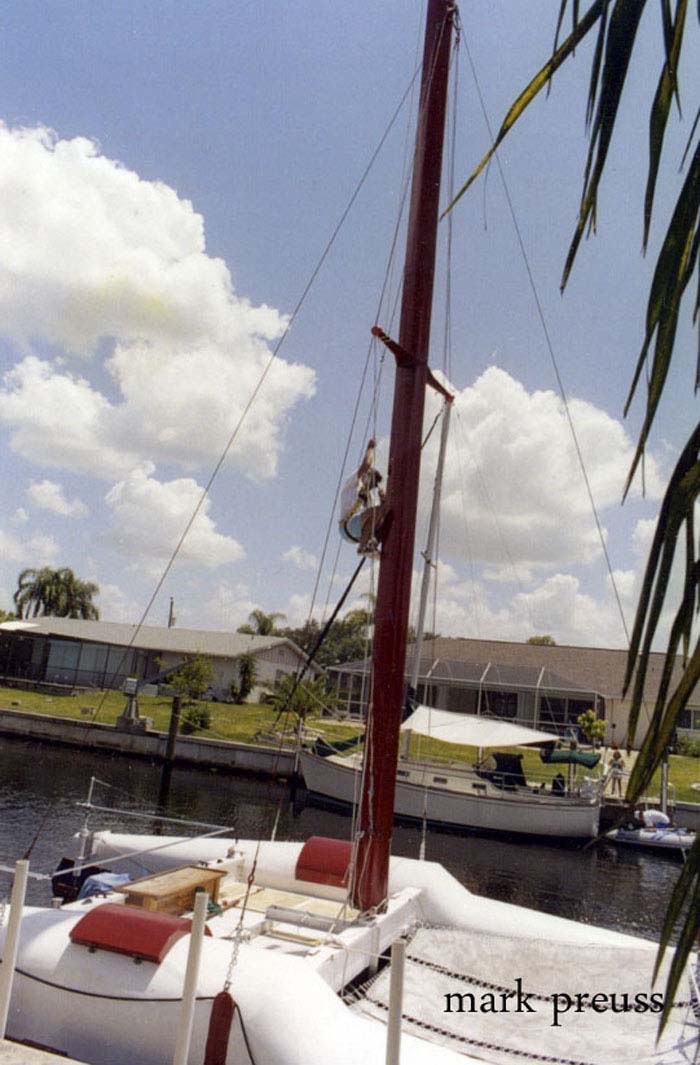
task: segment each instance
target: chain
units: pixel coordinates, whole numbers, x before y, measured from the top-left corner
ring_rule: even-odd
[[[240,947],[243,937],[243,924],[250,894],[254,882],[260,845],[260,840],[258,843],[251,869],[246,881],[247,885],[246,893],[243,902],[237,927],[233,935],[233,942],[231,956],[224,981],[224,991],[228,992],[231,984],[234,970],[237,963]]]

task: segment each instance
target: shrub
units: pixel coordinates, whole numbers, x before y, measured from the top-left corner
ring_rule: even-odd
[[[193,704],[188,706],[181,718],[181,732],[184,734],[191,734],[197,731],[209,729],[211,725],[211,713],[209,709],[206,705]]]
[[[253,688],[257,680],[257,668],[254,655],[250,653],[245,653],[239,657],[239,677],[240,685],[238,694],[241,703],[245,703]]]
[[[200,654],[186,661],[180,669],[168,678],[169,684],[176,691],[193,699],[201,698],[209,686],[213,673],[211,660]]]
[[[591,743],[601,740],[605,737],[605,722],[597,717],[593,709],[589,709],[577,716],[577,722],[580,727],[585,738]]]
[[[680,755],[696,758],[700,758],[700,740],[693,740],[686,736],[678,738],[676,745],[676,752]]]

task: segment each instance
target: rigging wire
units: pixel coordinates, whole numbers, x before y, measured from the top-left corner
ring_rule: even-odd
[[[626,639],[630,643],[630,635],[597,507],[570,409],[566,392],[558,365],[544,312],[515,209],[500,158],[500,153],[495,151],[494,156],[506,199],[543,333],[546,345],[564,407],[601,545],[615,599]],[[495,140],[473,58],[467,41],[464,43],[482,113],[493,147]]]
[[[368,344],[365,360],[351,419],[321,556],[308,615],[310,621],[313,612],[329,541],[334,525],[334,516],[345,474],[349,452],[370,365],[373,355],[375,356],[372,398],[364,430],[364,439],[368,438],[370,424],[375,423],[383,369],[385,362],[385,348],[379,348],[376,338],[372,336]],[[375,322],[379,320],[393,282],[393,273],[402,220],[410,186],[410,134],[412,127],[411,108],[407,108],[409,116],[406,123],[399,204],[382,285],[377,304]],[[324,605],[324,617],[329,603],[330,595],[339,560],[341,546],[339,543],[329,580],[326,601]],[[417,77],[423,66],[418,57],[414,66],[414,73],[410,87],[411,100]],[[390,329],[395,318],[401,285],[396,291],[389,320]],[[378,369],[375,354],[380,350]],[[417,58],[419,53],[419,37],[416,44]]]
[[[200,512],[219,473],[230,452],[243,425],[266,380],[293,325],[368,177],[395,123],[412,91],[422,65],[417,66],[392,115],[340,216],[290,315],[285,329],[275,345],[263,370],[247,401],[239,418],[233,428],[228,439],[172,552],[139,619],[114,676],[118,675],[127,654],[132,648],[175,561]],[[94,723],[103,707],[105,698],[104,694],[92,719]]]
[[[323,547],[317,570],[307,617],[307,626],[311,623],[324,565],[332,532],[335,525],[335,513],[345,474],[349,452],[368,373],[373,353],[375,357],[372,399],[367,424],[372,421],[375,427],[372,435],[376,438],[376,420],[381,373],[384,363],[385,353],[382,347],[377,372],[376,364],[377,340],[373,335],[369,342],[348,432],[346,444],[327,525]],[[408,146],[412,121],[409,114],[404,141],[404,154],[399,208],[391,242],[375,317],[375,322],[379,319],[384,302],[391,283],[401,222],[410,186],[410,174],[408,164]],[[335,553],[322,614],[322,630],[308,658],[316,654],[325,639],[364,563],[363,558],[327,622],[326,617],[343,544],[339,540]],[[388,128],[384,135],[384,140],[399,112],[408,99],[412,97],[417,78],[423,64],[417,59],[414,65],[414,73]],[[291,704],[293,695],[299,686],[305,667],[298,672],[290,694],[275,719],[275,723],[292,716]],[[370,579],[370,596],[373,603],[374,569],[372,564]],[[365,657],[369,640],[365,637]],[[394,315],[398,297],[398,293],[394,303]],[[303,686],[309,695],[314,695]]]

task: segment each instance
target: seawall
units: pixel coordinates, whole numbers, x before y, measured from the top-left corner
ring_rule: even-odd
[[[121,731],[110,725],[89,721],[51,717],[46,715],[24,711],[0,710],[0,735],[53,743],[75,748],[101,750],[157,761],[164,761],[168,733],[154,731],[140,732]],[[282,777],[292,775],[295,755],[289,750],[194,736],[178,736],[175,749],[175,760],[177,764],[246,772]]]

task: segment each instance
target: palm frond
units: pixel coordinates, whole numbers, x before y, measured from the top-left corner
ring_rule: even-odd
[[[595,0],[591,7],[577,23],[575,31],[566,39],[518,97],[507,113],[492,146],[443,212],[442,217],[449,213],[470,187],[492,158],[497,149],[519,118],[545,85],[549,83],[554,73],[573,52],[577,43],[582,40],[609,5],[610,0]]]
[[[593,118],[597,98],[598,88],[600,84],[600,72],[607,29],[609,5],[606,5],[601,15],[598,36],[592,64],[586,113],[586,128],[589,128]]]
[[[640,20],[647,0],[616,0],[610,19],[605,46],[605,54],[596,113],[592,128],[591,139],[584,177],[584,188],[579,213],[579,218],[565,263],[560,288],[565,288],[583,233],[589,224],[594,230],[598,187],[605,165]]]
[[[670,1014],[680,981],[686,968],[688,958],[700,930],[700,836],[687,855],[684,866],[674,889],[665,917],[655,965],[654,977],[655,981],[671,938],[685,908],[685,916],[680,931],[667,981],[664,998],[664,1008],[661,1014],[659,1024],[659,1032],[661,1032]]]
[[[655,743],[655,730],[661,721],[680,642],[687,648],[692,620],[698,594],[698,561],[695,556],[694,509],[700,494],[700,423],[691,435],[675,467],[662,503],[644,575],[634,626],[632,631],[623,691],[626,695],[634,677],[628,735],[633,738],[643,703],[649,655],[666,599],[670,575],[679,541],[685,524],[686,568],[685,590],[671,630],[653,717],[645,741],[651,748]],[[641,754],[632,776],[636,788],[637,774],[642,774]]]
[[[700,121],[700,107],[698,109],[689,134],[681,161],[681,170],[685,164],[686,159],[691,147],[694,136]]]
[[[625,407],[627,414],[652,341],[656,335],[654,359],[648,387],[647,408],[635,455],[625,487],[626,496],[645,446],[665,383],[672,354],[682,297],[698,261],[698,243],[696,228],[700,226],[700,142],[696,149],[672,216],[656,265],[647,308],[645,337]]]
[[[663,9],[664,37],[666,48],[666,57],[651,110],[649,136],[649,167],[645,197],[643,247],[647,248],[658,171],[668,118],[674,94],[680,107],[677,74],[677,68],[682,44],[687,8],[687,0],[678,0],[675,21],[671,16],[669,0],[664,0]]]

